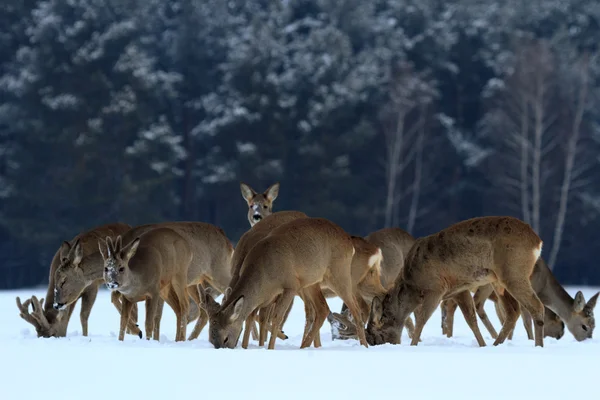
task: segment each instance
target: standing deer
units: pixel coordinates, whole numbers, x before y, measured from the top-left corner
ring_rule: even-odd
[[[210,318],[209,341],[217,348],[225,347],[234,348],[242,330],[242,324],[255,310],[273,303],[271,335],[268,348],[274,349],[277,332],[281,330],[285,314],[296,295],[302,294],[303,299],[307,299],[315,311],[312,317],[307,316],[306,326],[301,348],[310,346],[327,316],[329,309],[320,287],[324,284],[335,292],[347,304],[359,327],[359,338],[362,345],[367,346],[364,330],[360,331],[362,318],[353,288],[350,265],[355,252],[350,235],[334,223],[322,218],[301,218],[289,222],[276,228],[264,239],[255,244],[244,259],[239,278],[226,298],[220,306],[209,296],[201,296]]]
[[[118,340],[123,341],[130,312],[134,303],[145,300],[146,304],[145,329],[147,338],[152,337],[159,341],[159,332],[155,329],[160,299],[166,301],[176,314],[177,324],[176,341],[185,341],[185,335],[189,302],[187,290],[187,274],[193,255],[188,241],[172,229],[162,227],[147,231],[139,236],[129,231],[123,237],[127,244],[123,246],[122,236],[118,236],[114,242],[108,237],[98,243],[104,262],[104,279],[109,289],[121,293],[122,297],[121,319]]]
[[[145,232],[160,227],[168,227],[176,231],[190,242],[194,256],[192,264],[188,273],[188,284],[193,285],[198,284],[213,285],[220,294],[224,291],[230,281],[230,263],[233,247],[222,229],[207,223],[178,221],[138,226],[132,229],[134,235],[141,235]],[[57,269],[54,281],[58,283],[55,288],[59,306],[63,307],[68,306],[77,300],[78,293],[93,290],[97,291],[98,284],[104,283],[104,261],[98,249],[97,240],[93,252],[85,253],[75,268],[72,264]],[[198,306],[193,311],[191,306],[187,321],[191,322],[200,316],[193,331],[190,335],[190,340],[198,337],[208,318],[205,313],[200,314],[201,310]],[[119,301],[120,296],[118,292],[113,292],[111,298],[117,309],[121,308]],[[193,289],[191,296],[197,304],[197,291]],[[137,320],[137,304],[134,304],[133,314]],[[137,335],[141,338],[143,333],[134,325]],[[159,303],[159,314],[162,309],[164,303]],[[130,322],[129,330],[133,329]],[[159,331],[160,324],[156,327]]]
[[[248,185],[242,182],[240,185],[241,192],[249,207],[248,214],[248,220],[251,226],[252,226],[264,218],[272,213],[272,207],[274,202],[278,195],[280,184],[276,183],[270,186],[265,192],[260,194],[255,191]]]
[[[33,325],[36,330],[38,337],[66,337],[68,323],[76,304],[77,300],[82,299],[80,316],[83,337],[88,335],[88,324],[89,316],[97,295],[98,287],[103,281],[101,272],[95,276],[89,276],[81,267],[81,263],[87,256],[95,253],[101,261],[97,246],[98,239],[123,233],[130,229],[129,225],[122,223],[113,223],[97,227],[79,234],[68,242],[64,241],[53,257],[50,268],[48,290],[44,301],[40,301],[34,296],[23,304],[17,296],[17,306],[22,318]],[[63,301],[63,292],[69,290],[66,283],[65,274],[71,275],[72,279],[83,283],[68,294],[69,302]],[[133,320],[129,325],[129,330],[138,336],[141,332],[135,323],[137,319],[137,307],[133,314]],[[118,295],[112,299],[118,310],[120,306]],[[33,313],[29,313],[29,305],[33,306]]]
[[[399,343],[406,316],[415,311],[416,325],[411,345],[417,345],[424,325],[442,300],[455,296],[464,315],[480,346],[484,346],[485,342],[478,327],[474,304],[469,290],[491,283],[506,288],[505,294],[498,295],[506,314],[506,320],[494,345],[502,343],[513,329],[518,318],[519,303],[529,311],[535,323],[535,346],[543,346],[544,314],[543,304],[535,293],[529,278],[541,253],[542,241],[529,225],[513,217],[479,217],[457,223],[435,234],[418,239],[410,250],[404,267],[393,288],[387,293],[382,303],[377,297],[373,302],[367,329],[367,337],[370,344]]]
[[[238,280],[243,262],[247,254],[256,243],[269,235],[272,230],[290,221],[301,218],[308,218],[307,214],[297,211],[281,211],[269,215],[263,218],[242,235],[236,245],[231,262],[231,267],[232,277],[228,287],[234,287]],[[259,319],[262,329],[262,335],[257,335],[254,322],[247,321],[246,325],[246,330],[251,329],[255,340],[259,339],[260,346],[264,345],[267,324],[268,308],[259,311],[260,315]],[[244,334],[243,346],[247,348],[248,340],[248,334]],[[287,339],[287,336],[282,332],[278,333],[280,339]],[[290,307],[284,320],[287,320],[287,315],[291,309]]]

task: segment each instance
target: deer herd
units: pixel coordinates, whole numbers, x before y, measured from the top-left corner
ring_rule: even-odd
[[[459,222],[431,235],[416,239],[400,228],[385,228],[363,237],[351,235],[327,219],[310,217],[299,211],[271,212],[279,190],[278,182],[260,194],[242,182],[241,192],[248,205],[248,220],[251,226],[234,248],[222,229],[204,222],[166,222],[133,227],[123,223],[114,223],[94,228],[62,243],[51,261],[48,290],[44,301],[33,296],[24,302],[16,298],[21,317],[35,327],[38,337],[65,337],[68,323],[77,301],[81,299],[80,317],[83,335],[88,336],[88,320],[100,285],[105,284],[111,291],[111,301],[120,315],[118,340],[123,340],[126,333],[144,337],[138,323],[137,302],[145,301],[145,338],[159,340],[162,311],[166,301],[176,315],[176,341],[196,339],[208,323],[209,340],[215,348],[235,348],[243,333],[241,346],[247,349],[251,335],[262,347],[269,338],[268,348],[273,350],[277,339],[288,339],[283,329],[295,297],[299,296],[304,303],[306,322],[300,348],[321,346],[320,328],[328,319],[334,340],[355,338],[365,347],[387,343],[399,344],[405,325],[412,345],[418,345],[424,325],[441,303],[443,334],[452,337],[454,312],[459,307],[480,346],[486,346],[477,321],[478,316],[497,345],[512,337],[517,320],[521,316],[529,339],[542,347],[545,336],[561,339],[565,326],[579,342],[591,337],[595,328],[594,311],[599,292],[586,302],[581,291],[573,299],[556,279],[541,257],[542,241],[529,225],[513,217],[481,217]],[[493,300],[502,328],[497,333],[483,308],[487,299]],[[326,298],[339,297],[344,302],[340,313],[330,312]],[[186,334],[187,324],[195,321],[191,334]],[[221,304],[214,300],[222,294]]]

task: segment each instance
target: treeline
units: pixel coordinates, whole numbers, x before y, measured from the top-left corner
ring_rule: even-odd
[[[594,0],[506,0],[497,2],[477,0],[290,0],[286,1],[156,0],[4,0],[0,6],[0,278],[0,289],[39,284],[47,279],[49,261],[61,242],[92,226],[115,220],[135,224],[167,220],[201,220],[220,225],[234,242],[247,229],[246,208],[238,187],[241,180],[261,191],[276,180],[282,183],[275,210],[295,209],[334,220],[351,233],[363,235],[387,225],[400,226],[417,236],[432,233],[454,222],[474,216],[508,214],[529,221],[545,242],[543,255],[563,283],[600,284],[600,269],[596,264],[600,202],[599,158],[600,126],[600,3]]]

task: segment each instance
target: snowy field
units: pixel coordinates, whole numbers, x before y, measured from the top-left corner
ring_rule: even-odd
[[[302,301],[298,297],[284,330],[291,337],[286,341],[277,341],[275,352],[258,348],[255,341],[249,349],[215,350],[208,341],[206,328],[198,341],[174,343],[175,316],[166,305],[161,326],[161,342],[150,342],[128,335],[123,343],[117,341],[119,318],[104,289],[100,292],[90,318],[90,337],[82,337],[77,308],[72,318],[66,338],[37,339],[33,328],[18,316],[14,297],[29,298],[33,293],[43,298],[45,290],[0,291],[0,400],[45,399],[127,399],[131,400],[170,399],[329,399],[392,399],[555,399],[600,398],[600,338],[577,343],[568,331],[561,340],[545,339],[545,348],[534,348],[532,341],[528,341],[520,319],[513,341],[498,347],[490,346],[493,342],[480,322],[488,347],[480,349],[458,310],[455,319],[454,338],[449,339],[441,335],[439,308],[426,326],[419,347],[410,347],[406,333],[401,346],[385,345],[365,349],[355,341],[332,341],[327,320],[321,331],[323,347],[299,350],[304,320]],[[488,301],[487,308],[495,326],[499,328],[492,303]],[[342,303],[337,299],[331,299],[330,306],[337,311]],[[592,288],[583,288],[586,300],[596,292]],[[143,326],[143,303],[140,303],[140,325]],[[568,288],[572,296],[576,288]]]

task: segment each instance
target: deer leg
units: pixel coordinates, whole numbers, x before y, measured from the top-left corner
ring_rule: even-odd
[[[415,331],[411,341],[411,346],[415,346],[418,345],[422,331],[426,323],[440,303],[441,301],[441,295],[429,293],[428,295],[424,297],[422,304],[414,310],[415,316]]]
[[[161,297],[157,297],[157,306],[156,311],[154,316],[154,320],[153,339],[159,342],[160,338],[160,325],[165,302]]]
[[[456,309],[458,305],[454,299],[447,299],[441,303],[442,317],[442,333],[446,335],[450,339],[453,335],[453,331],[454,317]],[[408,325],[406,329],[409,329]]]
[[[494,327],[491,323],[484,308],[485,302],[493,292],[493,286],[489,284],[478,288],[473,297],[474,303],[476,308],[477,314],[490,334],[494,339],[498,337],[498,335]]]
[[[189,286],[187,291],[197,305],[199,311],[199,315],[193,330],[191,334],[189,335],[188,340],[194,340],[198,337],[208,321],[208,316],[205,310],[201,306],[201,301],[197,286],[197,285]]]
[[[531,285],[531,282],[527,279],[507,282],[506,288],[510,293],[530,314],[534,322],[534,332],[535,346],[543,347],[544,327],[544,306],[536,294]]]
[[[277,334],[281,329],[283,325],[286,313],[286,310],[290,307],[293,302],[295,295],[294,291],[287,289],[285,289],[276,302],[273,308],[272,315],[271,335],[269,342],[268,349],[274,349],[276,338],[277,340]]]
[[[130,334],[137,335],[141,340],[142,336],[142,332],[137,323],[137,303],[134,303],[131,311],[131,315],[127,325],[127,333],[132,333]],[[122,308],[121,299],[122,295],[117,291],[111,291],[111,301],[119,313],[120,315],[122,312]]]
[[[272,310],[275,304],[269,304],[268,306],[264,307],[259,310],[259,325],[260,329],[259,336],[259,346],[262,347],[264,346],[267,338],[269,324],[271,319]]]
[[[121,301],[122,305],[120,322],[120,326],[118,340],[123,341],[124,339],[125,331],[127,324],[129,320],[130,314],[133,304],[132,302],[131,302],[123,296],[121,296]]]
[[[504,314],[504,320],[503,325],[494,343],[494,346],[498,345],[504,342],[507,338],[514,328],[517,320],[519,316],[519,311],[520,309],[519,304],[514,298],[508,291],[504,291],[504,293],[502,294],[497,293],[499,302]]]
[[[307,288],[307,294],[310,299],[311,305],[313,309],[314,317],[311,326],[311,328],[301,346],[301,348],[310,346],[310,342],[314,342],[314,347],[317,348],[321,347],[320,334],[320,330],[323,324],[330,312],[328,305],[319,284],[317,284]]]
[[[532,317],[530,313],[528,312],[526,308],[522,307],[521,308],[521,316],[523,323],[525,329],[527,334],[528,340],[532,340],[534,339],[532,327]]]
[[[469,327],[471,328],[480,347],[485,347],[486,344],[483,338],[477,323],[477,315],[475,310],[475,306],[473,298],[470,293],[467,289],[466,291],[461,292],[454,296],[454,299],[460,308]]]
[[[299,292],[299,295],[304,302],[305,314],[305,326],[300,348],[310,347],[313,339],[312,336],[310,342],[306,343],[307,338],[312,330],[312,326],[314,322],[315,318],[315,310],[313,302],[310,291],[306,288]],[[314,347],[317,347],[316,343]]]
[[[83,292],[81,296],[81,304],[80,319],[82,327],[82,332],[83,336],[88,336],[88,322],[91,311],[96,299],[98,291],[98,287],[94,285],[90,285]]]
[[[249,315],[245,322],[245,326],[243,338],[242,343],[242,348],[247,349],[248,347],[250,337],[251,329],[254,325],[254,321],[258,310],[253,310]]]
[[[156,319],[155,319],[159,301],[158,300],[159,294],[154,294],[146,298],[145,304],[146,308],[145,323],[145,327],[146,339],[149,340],[153,337],[154,326]]]

